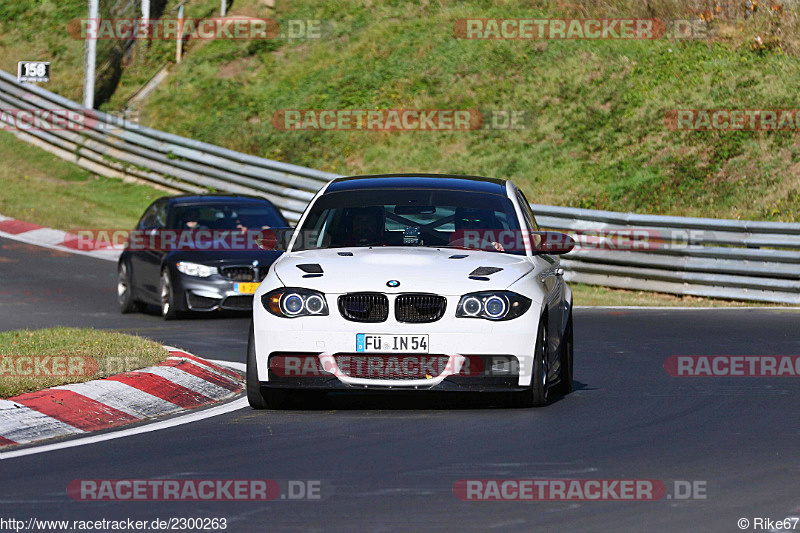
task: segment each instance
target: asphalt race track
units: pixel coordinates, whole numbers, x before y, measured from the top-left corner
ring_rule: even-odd
[[[178,427],[94,444],[0,461],[0,517],[22,519],[116,520],[185,517],[227,518],[228,531],[353,530],[356,523],[365,530],[636,531],[738,531],[737,519],[758,517],[781,519],[800,514],[800,378],[681,378],[668,376],[662,365],[669,355],[800,355],[800,312],[788,309],[654,310],[577,309],[575,313],[575,392],[540,410],[496,408],[492,399],[360,395],[330,398],[326,404],[279,412],[255,412],[248,408]],[[249,318],[238,316],[165,322],[155,315],[119,315],[115,299],[115,264],[0,239],[0,326],[4,329],[61,325],[110,328],[137,333],[208,358],[244,362]],[[65,489],[72,479],[272,479],[325,480],[334,493],[323,501],[223,502],[88,502],[69,499]],[[649,502],[584,501],[580,502],[464,502],[454,497],[453,484],[460,479],[658,479],[671,487],[674,480],[705,482],[707,499],[665,499]]]

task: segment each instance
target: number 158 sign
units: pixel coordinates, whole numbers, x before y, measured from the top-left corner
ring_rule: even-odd
[[[48,82],[50,73],[50,62],[24,61],[20,61],[18,64],[18,82]]]

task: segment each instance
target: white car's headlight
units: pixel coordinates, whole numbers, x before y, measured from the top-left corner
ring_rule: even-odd
[[[184,274],[203,278],[208,277],[218,272],[217,268],[190,262],[179,262],[175,265],[178,271]]]
[[[509,320],[522,315],[528,310],[531,304],[531,300],[514,292],[506,291],[488,291],[472,293],[462,296],[456,311],[456,317],[465,318],[481,318],[491,320]]]
[[[324,294],[313,290],[298,288],[283,288],[276,289],[262,296],[262,304],[267,311],[274,315],[287,318],[293,318],[303,316],[327,316],[329,313]]]

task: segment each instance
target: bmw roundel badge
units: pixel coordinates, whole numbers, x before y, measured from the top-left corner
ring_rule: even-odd
[[[386,284],[387,286],[391,288],[395,288],[399,286],[400,284],[400,282],[396,280],[389,280]]]

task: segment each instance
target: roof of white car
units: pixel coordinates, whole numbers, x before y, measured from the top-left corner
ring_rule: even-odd
[[[506,195],[506,180],[474,176],[438,174],[385,174],[379,175],[355,176],[338,178],[332,181],[326,190],[326,193],[350,190],[383,189],[443,189]]]

